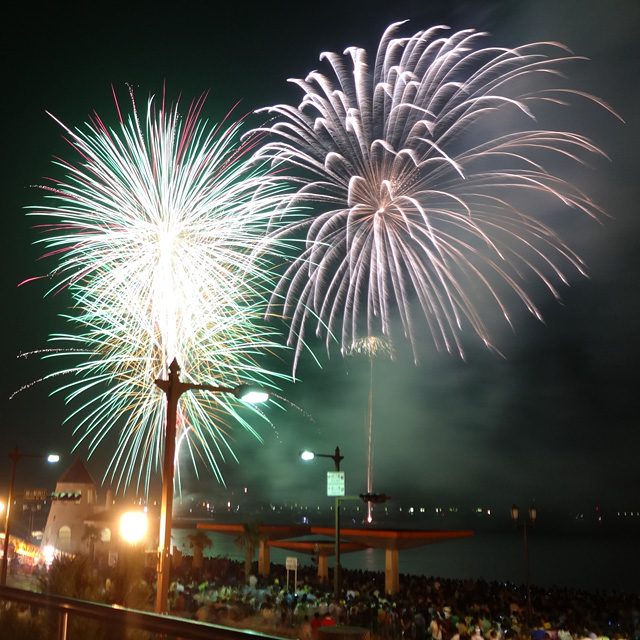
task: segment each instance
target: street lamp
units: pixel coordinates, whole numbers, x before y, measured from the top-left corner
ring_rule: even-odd
[[[524,541],[525,563],[527,598],[527,620],[529,628],[531,628],[533,613],[531,598],[530,569],[527,530],[528,525],[533,526],[537,517],[537,508],[532,504],[529,509],[529,520],[523,518],[521,522],[519,519],[519,510],[518,506],[514,504],[511,508],[511,517],[517,527],[521,527],[523,530]]]
[[[334,512],[335,519],[334,540],[334,546],[335,559],[334,568],[334,594],[336,598],[340,595],[341,575],[340,542],[340,497],[335,495]],[[316,457],[324,457],[333,459],[336,473],[340,471],[340,462],[345,457],[341,455],[339,447],[336,447],[334,454],[319,454],[309,451],[301,451],[300,456],[303,460],[308,461],[312,460]]]
[[[0,565],[0,585],[6,585],[8,562],[8,553],[10,533],[10,519],[17,466],[18,462],[23,458],[27,457],[32,458],[46,458],[49,463],[55,463],[59,461],[59,456],[55,454],[30,454],[20,453],[17,446],[9,455],[12,461],[12,470],[8,497],[6,506],[5,517],[3,552],[2,561]]]
[[[156,603],[155,611],[162,614],[167,612],[167,605],[169,582],[174,472],[176,437],[176,429],[178,400],[183,393],[190,390],[200,390],[207,391],[217,394],[232,394],[237,398],[252,403],[265,402],[269,397],[268,391],[253,385],[241,385],[237,387],[227,387],[202,384],[183,383],[179,380],[180,368],[175,357],[169,367],[169,375],[167,380],[158,379],[154,382],[166,395],[167,405],[161,505],[158,568]]]
[[[147,531],[147,518],[146,513],[140,511],[126,512],[121,518],[120,525],[120,531],[124,539],[132,545],[134,545],[142,540]]]

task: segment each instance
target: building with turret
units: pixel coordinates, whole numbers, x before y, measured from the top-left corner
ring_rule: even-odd
[[[97,487],[81,460],[77,458],[58,480],[55,492],[52,497],[52,502],[41,544],[42,548],[51,547],[65,553],[75,554],[87,551],[85,536],[85,521],[93,516],[98,509],[97,498]]]
[[[58,554],[88,554],[103,562],[113,562],[120,546],[123,542],[119,529],[122,512],[115,507],[112,492],[107,492],[105,503],[99,503],[97,487],[79,456],[59,479],[54,493],[41,544],[41,549]]]

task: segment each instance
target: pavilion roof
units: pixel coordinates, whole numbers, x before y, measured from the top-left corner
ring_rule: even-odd
[[[259,529],[260,533],[264,535],[268,541],[305,536],[311,533],[309,525],[260,525]],[[207,530],[219,533],[231,535],[240,535],[244,530],[243,524],[225,524],[203,523],[197,523],[197,529]]]
[[[304,553],[309,555],[330,556],[335,553],[335,542],[324,539],[325,540],[281,540],[269,542],[269,546]],[[341,554],[346,552],[361,551],[368,547],[356,543],[340,541],[340,550]]]
[[[416,530],[357,528],[340,528],[340,534],[341,546],[351,543],[357,547],[350,550],[370,548],[376,548],[388,550],[401,550],[473,536],[473,532],[468,530]],[[294,549],[291,545],[301,543],[300,550],[306,547],[307,541],[294,541],[286,539],[302,537],[315,534],[329,536],[334,536],[335,531],[334,527],[321,527],[305,525],[260,525],[260,532],[267,537],[270,546]],[[240,534],[243,530],[243,525],[229,525],[209,523],[198,523],[196,528],[226,534]],[[287,540],[286,544],[276,544],[271,541]],[[325,540],[320,542],[329,545],[334,544]],[[314,540],[308,544],[317,544]]]
[[[340,528],[340,538],[356,543],[368,548],[376,548],[388,550],[401,550],[467,537],[473,536],[473,532],[468,530],[453,531],[449,530],[393,530]],[[327,535],[334,535],[334,529],[330,527],[312,527],[312,533]]]

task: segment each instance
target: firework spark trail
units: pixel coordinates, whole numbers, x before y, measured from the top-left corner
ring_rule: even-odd
[[[297,257],[288,265],[271,299],[271,310],[282,308],[290,321],[289,344],[295,345],[297,362],[311,324],[319,336],[326,332],[327,350],[334,335],[338,337],[343,354],[360,336],[393,335],[392,320],[398,317],[417,361],[422,322],[425,317],[437,347],[463,354],[460,336],[466,324],[490,347],[494,347],[477,304],[477,291],[483,291],[510,324],[504,284],[538,317],[539,311],[522,284],[529,274],[541,280],[557,298],[556,282],[567,283],[566,270],[584,272],[581,260],[543,220],[540,210],[572,209],[597,218],[604,212],[554,167],[581,164],[604,153],[588,139],[576,133],[535,128],[537,114],[579,98],[611,109],[592,96],[558,86],[564,64],[577,59],[558,43],[535,43],[512,49],[479,47],[483,34],[468,30],[446,35],[444,27],[435,27],[408,37],[396,37],[399,23],[391,25],[383,36],[371,70],[364,50],[350,46],[343,56],[327,52],[320,57],[330,65],[332,74],[310,73],[306,79],[293,79],[305,94],[299,107],[281,104],[265,109],[275,121],[258,130],[270,136],[255,156],[288,171],[297,192],[284,198],[270,235],[298,242]],[[313,208],[303,217],[301,207]]]
[[[66,317],[74,331],[49,338],[62,347],[42,357],[63,358],[63,365],[48,377],[57,379],[65,373],[74,379],[57,387],[75,407],[68,419],[75,423],[75,432],[92,454],[114,430],[119,434],[117,448],[106,473],[123,489],[134,482],[148,491],[150,478],[162,458],[165,405],[163,394],[153,386],[153,379],[166,377],[168,365],[175,356],[181,364],[184,381],[226,386],[242,379],[274,387],[278,376],[258,365],[258,355],[280,347],[276,336],[263,322],[270,278],[269,265],[251,257],[255,243],[262,240],[281,185],[273,183],[266,167],[251,166],[246,162],[256,138],[238,144],[240,122],[212,127],[200,117],[204,98],[193,102],[183,120],[177,106],[148,100],[146,117],[141,118],[131,92],[133,111],[125,120],[116,99],[120,123],[109,129],[96,114],[83,130],[64,127],[67,139],[80,158],[75,162],[57,161],[67,176],[46,189],[50,205],[32,208],[30,214],[42,219],[43,243],[56,264],[51,273],[56,283],[49,293],[66,288],[74,304]],[[178,441],[186,447],[197,471],[198,460],[207,464],[222,481],[218,462],[234,455],[227,436],[233,423],[258,436],[249,419],[262,414],[224,395],[186,393],[181,400],[178,421]]]
[[[374,358],[383,355],[393,357],[393,347],[389,340],[370,336],[358,340],[350,346],[348,353],[351,355],[363,354],[368,356],[369,360],[369,372],[370,378],[366,425],[367,447],[367,493],[373,493],[373,434],[374,382]],[[371,501],[367,501],[367,523],[373,522],[373,505]]]

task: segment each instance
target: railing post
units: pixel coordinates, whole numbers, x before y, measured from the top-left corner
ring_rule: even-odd
[[[67,640],[68,622],[68,611],[60,611],[58,619],[58,636],[57,640]]]

